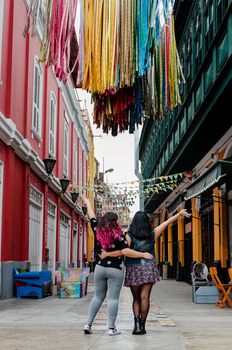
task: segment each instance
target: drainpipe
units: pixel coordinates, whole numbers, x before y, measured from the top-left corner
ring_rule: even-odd
[[[141,173],[140,174],[139,163],[139,146],[140,132],[139,128],[136,128],[134,134],[134,157],[135,161],[134,166],[135,175],[138,177],[139,181],[139,209],[140,211],[144,211],[144,200],[143,177]]]

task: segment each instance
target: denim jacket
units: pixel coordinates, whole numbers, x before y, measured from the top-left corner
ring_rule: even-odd
[[[148,259],[138,258],[132,258],[126,257],[125,261],[125,265],[129,265],[140,264],[150,262],[156,262],[155,256],[154,243],[154,235],[153,235],[149,238],[143,239],[145,240],[139,239],[130,233],[128,231],[128,234],[131,240],[131,243],[130,248],[136,251],[143,252],[147,252],[153,255],[153,259],[152,260]]]

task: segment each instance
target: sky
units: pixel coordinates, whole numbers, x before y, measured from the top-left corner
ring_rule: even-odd
[[[134,135],[127,132],[122,133],[115,137],[110,134],[104,134],[101,128],[97,129],[96,125],[93,124],[93,118],[92,114],[93,110],[93,106],[91,103],[91,96],[85,91],[81,89],[77,89],[78,96],[81,101],[80,103],[82,108],[86,108],[88,110],[93,133],[94,137],[95,157],[99,161],[100,165],[100,171],[105,171],[108,169],[112,168],[115,170],[113,172],[105,174],[105,182],[110,184],[120,182],[128,182],[138,180],[134,173]],[[138,203],[136,200],[136,204],[131,208],[133,213],[138,210]]]

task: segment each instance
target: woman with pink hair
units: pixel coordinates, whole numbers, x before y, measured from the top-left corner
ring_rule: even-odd
[[[82,198],[86,205],[92,229],[96,238],[96,244],[95,248],[96,256],[96,265],[94,273],[94,284],[95,288],[94,292],[94,296],[89,306],[87,321],[84,330],[84,334],[92,334],[91,327],[95,317],[101,306],[105,298],[108,290],[108,321],[109,335],[117,335],[121,333],[116,327],[115,323],[118,311],[119,297],[124,277],[123,264],[123,255],[133,258],[137,258],[152,259],[152,254],[145,252],[137,252],[129,248],[118,221],[118,215],[112,212],[106,213],[99,221],[97,220],[93,209],[89,200],[83,196]],[[109,257],[102,257],[102,251],[110,252],[111,256]]]

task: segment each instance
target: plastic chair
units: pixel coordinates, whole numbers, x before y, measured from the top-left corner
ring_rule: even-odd
[[[193,270],[191,274],[192,280],[192,301],[195,302],[195,297],[197,289],[202,286],[211,286],[213,285],[209,278],[208,278],[210,274],[209,273],[207,266],[203,263],[195,263],[193,267]]]

